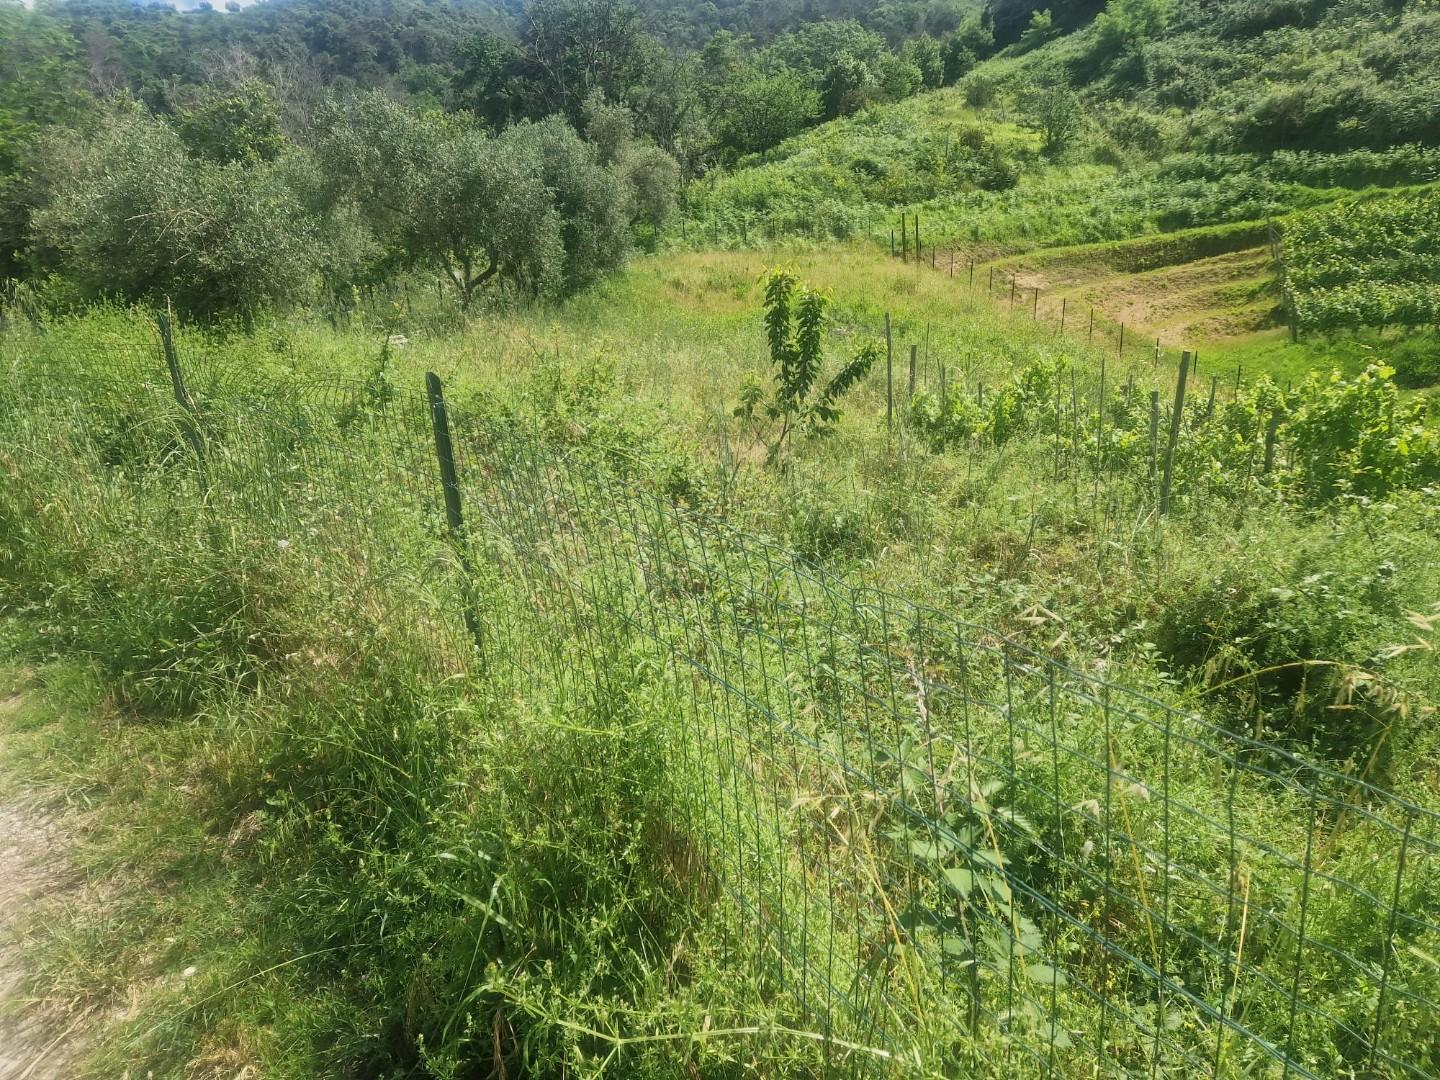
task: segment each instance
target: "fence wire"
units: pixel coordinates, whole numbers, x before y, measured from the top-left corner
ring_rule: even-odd
[[[949,613],[837,578],[779,546],[691,512],[653,490],[625,456],[552,444],[416,394],[339,381],[268,384],[187,364],[189,405],[140,348],[141,379],[112,355],[81,383],[15,369],[0,420],[24,415],[32,441],[60,430],[125,499],[156,488],[199,500],[229,500],[279,543],[300,541],[366,575],[389,575],[398,607],[417,605],[457,660],[537,706],[579,710],[593,719],[640,712],[661,733],[672,806],[670,867],[702,917],[729,928],[728,947],[796,1026],[823,1035],[823,1072],[836,1075],[1368,1077],[1431,1080],[1440,1075],[1440,816],[1433,810],[1181,710]],[[447,515],[436,458],[436,428],[451,432],[460,516]]]

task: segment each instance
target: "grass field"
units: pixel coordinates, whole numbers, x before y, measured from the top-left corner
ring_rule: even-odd
[[[455,655],[455,596],[364,450],[314,459],[365,502],[387,545],[371,567],[327,550],[287,562],[307,529],[246,503],[188,500],[173,471],[113,473],[113,454],[174,454],[145,432],[169,430],[164,364],[145,314],[116,307],[8,331],[4,364],[55,422],[37,426],[12,409],[0,562],[8,612],[6,652],[31,667],[11,768],[72,806],[94,894],[35,926],[44,995],[116,1017],[91,1064],[95,1076],[141,1062],[157,1075],[315,1074],[462,1075],[465,1061],[551,1073],[668,1075],[687,1060],[720,1074],[818,1072],[811,1029],[742,957],[724,904],[699,919],[670,889],[673,857],[655,862],[656,832],[730,766],[659,776],[676,686],[608,653],[564,620],[546,632],[520,618],[534,600],[505,599],[518,664],[563,639],[608,688],[603,700],[565,680],[539,697],[508,681],[462,677]],[[1434,654],[1407,614],[1433,610],[1434,500],[1402,481],[1378,498],[1323,496],[1302,448],[1344,401],[1296,397],[1274,482],[1258,475],[1259,430],[1231,448],[1260,399],[1242,395],[1218,442],[1199,402],[1180,446],[1176,508],[1160,518],[1145,467],[1144,398],[1173,393],[1173,352],[1157,368],[1143,349],[1121,361],[1017,305],[866,247],[798,247],[650,256],[578,299],[551,311],[485,315],[465,325],[404,289],[327,322],[296,316],[240,332],[183,333],[181,354],[195,390],[224,415],[226,396],[305,385],[342,373],[406,402],[433,368],[465,415],[533,437],[569,459],[623,462],[634,486],[794,551],[849,582],[958,613],[1055,658],[1393,790],[1419,806],[1437,806]],[[768,379],[762,272],[781,262],[832,297],[827,366],[893,331],[893,432],[883,368],[864,378],[830,438],[801,440],[771,469],[733,412],[748,374]],[[1301,851],[1292,810],[1242,826],[1249,841]],[[1217,807],[1226,794],[1203,770],[1168,794],[1176,806]],[[1256,369],[1284,370],[1294,349],[1257,349],[1245,393],[1270,394]],[[1304,1036],[1306,1067],[1327,1070],[1344,1056],[1330,1041]],[[934,426],[942,369],[952,417],[975,416],[975,428]],[[1094,1034],[1076,999],[1055,1015],[1084,1044]],[[1338,1009],[1354,987],[1307,985],[1307,1001]],[[61,407],[90,371],[87,426]],[[1284,1008],[1256,991],[1254,1024],[1284,1024]],[[1327,906],[1312,932],[1338,935],[1350,915]],[[145,386],[161,413],[130,413],[126,396]],[[740,656],[746,679],[793,660]],[[1154,786],[1154,762],[1137,746],[1130,774]],[[1201,846],[1188,849],[1197,873],[1224,876]],[[1427,994],[1424,963],[1405,967],[1408,990]],[[909,345],[916,346],[916,413],[908,399]],[[501,590],[526,579],[523,566],[483,587]],[[1076,955],[1067,962],[1080,984],[1098,977]],[[1399,1010],[1392,1035],[1401,1039],[1418,1013]],[[1430,864],[1417,860],[1405,878],[1418,890]],[[1057,957],[1079,946],[1051,929]]]

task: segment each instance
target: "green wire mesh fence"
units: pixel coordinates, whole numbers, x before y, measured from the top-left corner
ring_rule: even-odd
[[[77,453],[104,477],[116,506],[153,492],[203,508],[228,501],[265,537],[389,583],[399,611],[432,625],[445,664],[468,669],[529,702],[598,721],[624,708],[660,733],[673,811],[663,857],[700,918],[731,926],[727,946],[796,1027],[819,1034],[819,1072],[837,1075],[1438,1077],[1440,1063],[1440,813],[1178,709],[987,628],[832,575],[778,546],[688,511],[652,488],[623,453],[558,445],[446,406],[435,382],[426,396],[340,381],[264,384],[195,367],[182,394],[149,353],[143,377],[99,378],[91,365],[85,381],[12,371],[13,392],[0,407],[23,468],[27,453]]]

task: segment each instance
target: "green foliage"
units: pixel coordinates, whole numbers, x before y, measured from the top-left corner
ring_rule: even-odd
[[[920,87],[924,89],[935,89],[944,84],[946,72],[941,43],[926,35],[907,42],[902,53],[902,59],[913,65],[920,74]]]
[[[251,79],[230,91],[210,93],[197,104],[181,113],[176,127],[191,154],[218,163],[274,161],[290,144],[281,130],[279,112],[265,84]]]
[[[1022,49],[1032,50],[1047,42],[1057,33],[1050,9],[1046,8],[1034,12],[1026,29],[1020,38],[1019,44]]]
[[[790,70],[768,75],[756,69],[746,68],[724,86],[725,108],[715,120],[714,129],[720,145],[742,154],[765,150],[800,132],[820,115],[820,92]]]
[[[1030,122],[1041,135],[1043,149],[1050,156],[1057,157],[1068,151],[1086,123],[1086,114],[1078,96],[1067,86],[1059,84],[1033,86],[1024,93],[1022,103],[1029,116]]]
[[[765,444],[767,465],[779,461],[791,436],[798,431],[814,437],[832,433],[841,417],[839,401],[862,380],[880,356],[878,347],[872,342],[861,345],[852,359],[821,384],[827,298],[801,284],[791,271],[773,269],[765,279],[765,326],[775,383],[768,399],[759,381],[753,379],[744,388],[734,414],[749,427],[756,440]]]
[[[995,42],[1001,46],[1012,45],[1022,40],[1027,32],[1035,25],[1036,17],[1044,12],[1041,21],[1053,27],[1053,33],[1068,33],[1086,24],[1104,5],[1105,0],[1069,0],[1062,4],[1053,4],[1048,0],[986,0],[985,20],[992,30]]]
[[[33,215],[35,236],[92,295],[169,296],[182,308],[198,312],[249,311],[303,294],[315,265],[317,230],[314,222],[273,164],[217,163],[190,157],[171,125],[131,109],[106,122],[95,138],[61,137],[46,148],[54,184],[47,205]]]
[[[1287,433],[1296,448],[1292,482],[1312,501],[1347,495],[1382,497],[1397,489],[1425,487],[1440,483],[1440,431],[1434,422],[1431,404],[1423,400],[1404,399],[1393,382],[1394,369],[1374,366],[1352,380],[1314,372],[1297,390],[1297,400],[1287,421]]]
[[[1287,222],[1284,229],[1285,283],[1300,328],[1325,331],[1368,326],[1440,326],[1440,193],[1431,191],[1309,213]]]
[[[626,201],[619,176],[597,162],[595,152],[559,119],[513,127],[494,139],[465,122],[414,111],[377,94],[346,103],[332,102],[325,112],[326,137],[319,149],[329,207],[359,206],[369,229],[378,236],[392,265],[428,264],[444,271],[465,308],[492,281],[527,295],[543,295],[582,286],[619,261],[626,247]],[[651,185],[650,199],[663,201],[663,180]]]
[[[577,124],[581,121],[586,100],[596,92],[611,100],[626,101],[632,88],[642,83],[646,58],[637,8],[624,0],[531,0],[526,4],[520,38],[529,64],[543,74],[534,84],[540,99],[539,115],[557,113]]]
[[[138,872],[112,881],[101,912],[65,911],[44,982],[82,1006],[133,987],[138,1005],[93,1069],[183,1075],[213,1057],[272,1076],[432,1073],[818,1076],[825,1065],[778,1036],[810,1014],[751,966],[756,923],[703,869],[764,884],[793,949],[833,949],[837,922],[860,921],[865,960],[918,1002],[901,1038],[935,1035],[936,1056],[977,1077],[1012,1075],[1002,1048],[1092,1062],[1093,986],[1109,988],[1112,1045],[1145,1068],[1153,1042],[1155,957],[1218,1011],[1227,949],[1183,945],[1229,941],[1241,910],[1297,910],[1302,855],[1344,887],[1311,889],[1306,940],[1356,956],[1390,936],[1375,912],[1394,895],[1394,854],[1364,831],[1378,807],[1317,820],[1344,843],[1307,845],[1310,803],[1263,745],[1232,759],[1188,754],[1223,724],[1340,767],[1332,792],[1379,780],[1434,803],[1433,659],[1404,618],[1433,604],[1434,500],[1424,490],[1313,499],[1288,427],[1306,414],[1348,445],[1336,413],[1371,408],[1352,396],[1328,405],[1256,380],[1209,416],[1202,397],[1184,416],[1175,513],[1157,520],[1146,476],[1148,375],[1096,402],[1089,357],[1044,329],[1030,333],[931,277],[821,251],[795,276],[836,286],[834,334],[795,280],[780,319],[735,321],[736,301],[754,293],[747,257],[727,254],[649,260],[557,311],[488,314],[456,335],[377,355],[374,333],[337,333],[292,314],[254,335],[187,335],[185,354],[232,360],[224,381],[267,390],[267,416],[291,397],[260,368],[368,374],[354,414],[319,409],[275,446],[223,423],[228,397],[196,379],[226,479],[201,500],[154,353],[125,354],[135,317],[115,307],[6,331],[0,366],[74,388],[72,405],[0,394],[0,600],[22,616],[38,653],[92,656],[105,683],[66,737],[34,745],[35,782],[74,785],[100,819],[104,863]],[[736,343],[780,344],[793,378],[821,394],[828,372],[799,354],[876,319],[883,301],[904,337],[934,315],[937,351],[964,370],[945,396],[974,420],[930,455],[877,420],[883,390],[863,379],[826,443],[791,441],[784,470],[749,471],[710,530],[710,401],[731,382]],[[454,378],[482,415],[464,448],[467,494],[504,449],[489,432],[539,432],[555,472],[524,472],[513,504],[472,502],[485,538],[528,534],[490,514],[530,513],[563,542],[485,548],[535,576],[515,584],[481,560],[475,592],[520,663],[467,672],[444,533],[429,472],[395,496],[402,462],[373,452],[387,393],[460,356]],[[662,622],[687,610],[741,632],[695,637],[729,686],[790,711],[796,738],[782,753],[695,722],[695,681],[669,648],[632,648],[641,597]],[[1256,917],[1247,936],[1246,1025],[1274,1046],[1286,1038],[1295,955]],[[685,547],[626,543],[556,580],[549,567],[593,521],[625,530],[632,486],[646,508],[681,500]],[[839,566],[856,586],[905,592],[927,605],[914,619],[879,606],[840,650],[818,628],[850,607],[813,600]],[[1373,970],[1347,975],[1306,956],[1302,999],[1359,1031],[1375,1011]],[[1173,734],[1070,692],[1087,667],[1185,710]],[[860,851],[870,895],[908,901],[847,907],[785,854]],[[750,563],[724,563],[732,525],[785,537],[830,572],[767,576],[768,540]],[[1433,1000],[1434,933],[1397,934],[1395,985]],[[1173,1056],[1212,1053],[1217,1026],[1171,1001],[1161,1036]],[[1294,1032],[1296,1053],[1319,1074],[1342,1071],[1349,1044],[1327,1023]],[[1432,1010],[1406,999],[1391,1012],[1389,1048],[1428,1047]],[[624,473],[583,500],[550,503],[555,486],[600,458]],[[958,652],[931,629],[932,608],[1004,629]],[[708,863],[692,829],[709,807],[715,839],[754,848],[764,859]],[[492,342],[541,330],[548,356],[532,374]],[[1218,888],[1168,896],[1147,850]],[[1414,859],[1403,876],[1402,911],[1423,911],[1435,877]],[[1246,877],[1232,898],[1227,828],[1254,839]],[[1284,420],[1275,474],[1260,475],[1256,444],[1278,411]],[[274,485],[314,522],[316,530],[277,530]],[[408,414],[406,445],[430,460],[424,406]],[[963,713],[941,688],[964,678],[986,706]],[[365,494],[363,520],[332,511],[331,489]],[[687,768],[673,741],[696,734],[715,754]],[[899,797],[855,799],[861,767]],[[877,664],[909,664],[897,687],[869,681]],[[760,795],[736,818],[730,791],[732,781]],[[1048,682],[1032,673],[1049,655],[1069,665]],[[882,739],[851,737],[869,712]],[[766,1031],[722,1044],[726,1025]],[[1095,948],[1096,933],[1139,963]],[[159,409],[115,408],[140,394]],[[102,699],[148,710],[99,712]]]
[[[908,418],[910,426],[924,437],[932,452],[969,448],[975,439],[999,448],[1024,435],[1053,429],[1060,422],[1056,395],[1067,366],[1057,361],[1039,360],[1026,365],[1013,381],[972,395],[964,385],[947,386],[942,393],[919,392],[911,403]]]
[[[1113,50],[1132,49],[1161,35],[1170,21],[1174,5],[1173,0],[1108,0],[1105,10],[1096,19],[1095,24],[1102,43]]]
[[[33,202],[27,197],[26,166],[31,165],[39,133],[48,125],[73,125],[81,122],[90,104],[83,90],[84,74],[79,46],[65,31],[62,22],[54,13],[29,11],[17,4],[0,4],[0,279],[18,275],[25,267]]]
[[[1395,564],[1348,551],[1337,541],[1321,547],[1284,551],[1277,567],[1258,560],[1193,583],[1169,603],[1156,629],[1157,645],[1170,664],[1190,673],[1230,701],[1237,723],[1255,737],[1297,743],[1329,760],[1359,762],[1378,780],[1378,756],[1397,716],[1387,699],[1370,680],[1356,681],[1355,672],[1381,667],[1382,658],[1373,654],[1374,643],[1396,633],[1403,614],[1395,590]]]
[[[968,74],[979,62],[992,54],[995,48],[994,36],[978,17],[970,16],[942,43],[942,84],[946,86],[954,85]]]

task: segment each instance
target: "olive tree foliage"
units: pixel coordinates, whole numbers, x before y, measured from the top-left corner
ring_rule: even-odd
[[[250,79],[233,88],[206,93],[190,107],[179,111],[179,132],[187,147],[198,156],[222,163],[266,161],[276,160],[290,145],[281,129],[279,108],[266,85],[257,79]]]
[[[48,181],[44,202],[32,216],[32,238],[76,283],[91,294],[173,298],[177,306],[195,312],[249,311],[291,298],[305,288],[314,271],[320,236],[318,225],[276,167],[268,163],[222,163],[188,155],[182,138],[170,124],[129,106],[99,125],[92,135],[68,132],[53,138],[40,149]]]
[[[474,117],[422,110],[393,101],[379,91],[324,104],[311,147],[277,141],[264,101],[245,89],[216,98],[181,116],[178,126],[124,103],[89,133],[59,134],[46,144],[38,173],[46,178],[30,231],[41,260],[91,294],[172,299],[180,309],[203,314],[281,306],[409,269],[441,273],[465,309],[481,295],[502,290],[523,297],[553,296],[587,285],[623,260],[634,221],[661,219],[674,195],[674,163],[660,152],[623,141],[610,165],[561,118],[521,123],[491,136]]]
[[[483,291],[504,286],[526,296],[549,296],[585,285],[623,259],[629,238],[621,185],[615,171],[602,165],[597,151],[560,118],[517,124],[492,137],[470,117],[417,110],[375,91],[348,101],[331,101],[322,118],[318,153],[334,202],[353,200],[385,249],[387,268],[429,266],[441,271],[454,288],[462,306],[468,308]]]
[[[585,139],[594,147],[600,163],[615,170],[621,185],[626,217],[631,224],[658,230],[673,213],[681,178],[680,167],[673,157],[657,146],[646,144],[635,138],[635,116],[627,106],[608,102],[601,91],[596,90],[586,102],[583,111]]]

